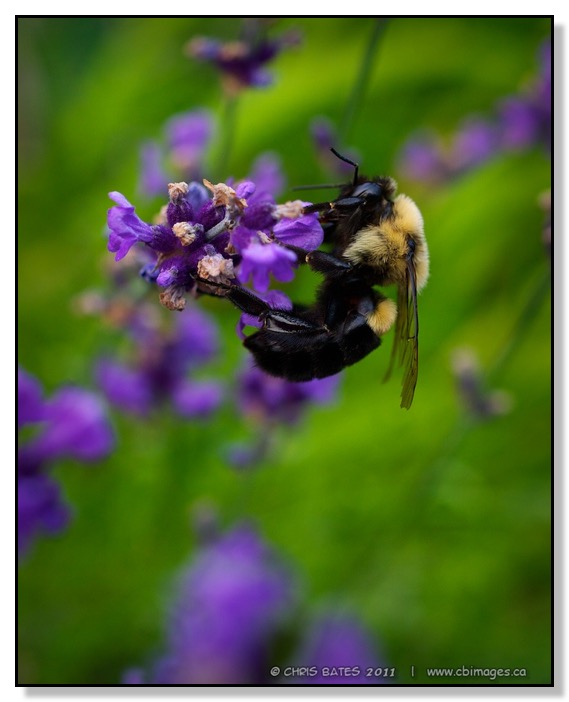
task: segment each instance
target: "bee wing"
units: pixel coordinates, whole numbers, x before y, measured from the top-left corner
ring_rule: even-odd
[[[401,408],[409,409],[412,403],[418,375],[418,333],[419,329],[417,299],[416,278],[414,266],[411,258],[407,263],[406,283],[398,288],[397,302],[398,312],[395,329],[395,337],[388,369],[384,377],[384,382],[389,378],[396,362],[404,367],[404,374],[402,383]]]

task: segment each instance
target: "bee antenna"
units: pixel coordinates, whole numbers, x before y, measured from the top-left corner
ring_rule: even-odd
[[[341,160],[355,167],[353,182],[353,186],[357,184],[359,164],[342,155],[334,148],[330,147],[331,152],[337,157]]]

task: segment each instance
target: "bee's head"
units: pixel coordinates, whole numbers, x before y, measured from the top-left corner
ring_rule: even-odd
[[[367,204],[375,205],[387,201],[392,201],[394,195],[396,191],[397,185],[395,181],[389,177],[380,177],[372,180],[368,180],[362,177],[359,183],[354,186],[350,192],[350,197],[359,197]]]

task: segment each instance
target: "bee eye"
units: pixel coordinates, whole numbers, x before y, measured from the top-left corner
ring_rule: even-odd
[[[375,199],[380,199],[383,194],[383,190],[381,186],[377,183],[368,182],[362,184],[355,188],[351,196],[354,197],[360,197],[368,199],[370,198]]]

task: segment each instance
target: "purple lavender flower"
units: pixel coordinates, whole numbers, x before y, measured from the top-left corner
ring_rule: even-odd
[[[201,176],[203,156],[212,138],[214,126],[212,115],[206,110],[195,110],[172,117],[166,125],[166,131],[171,160],[182,172],[185,178],[190,180]]]
[[[271,423],[275,422],[292,425],[298,422],[303,412],[311,403],[326,404],[333,400],[340,380],[340,374],[321,379],[316,379],[305,382],[292,382],[268,375],[248,361],[245,369],[238,378],[238,400],[241,411],[246,415],[265,422]]]
[[[142,144],[140,152],[141,172],[139,187],[140,193],[146,196],[151,197],[165,194],[166,189],[165,184],[170,180],[164,170],[163,165],[163,155],[160,147],[156,142],[148,141]]]
[[[449,159],[454,171],[467,170],[489,159],[497,153],[499,146],[499,135],[496,126],[489,121],[478,117],[471,117],[463,122],[455,136],[450,152]]]
[[[398,158],[398,169],[406,178],[432,183],[442,182],[448,176],[448,169],[440,146],[437,142],[435,135],[427,132],[423,132],[416,135],[407,141],[402,149]]]
[[[335,614],[320,617],[311,627],[295,658],[294,665],[312,668],[315,673],[300,680],[296,679],[294,683],[331,685],[338,684],[369,684],[373,685],[393,681],[388,678],[367,677],[365,672],[369,668],[376,669],[382,665],[369,634],[365,630],[354,618]],[[344,669],[342,674],[338,669]]]
[[[223,390],[219,383],[211,381],[185,381],[178,384],[174,390],[172,398],[174,406],[180,416],[191,419],[206,419],[214,413],[220,407],[223,397]]]
[[[140,369],[132,368],[108,358],[104,358],[99,361],[96,368],[96,379],[97,383],[111,404],[122,409],[126,412],[145,417],[149,412],[153,403],[153,395],[152,388],[145,373]]]
[[[297,32],[290,32],[274,39],[262,38],[252,42],[240,41],[222,43],[217,40],[203,37],[196,37],[187,44],[186,51],[189,56],[201,61],[213,64],[220,71],[223,85],[228,94],[234,95],[247,87],[266,87],[272,83],[272,79],[265,66],[279,54],[284,48],[298,44],[299,38]]]
[[[523,149],[532,146],[536,141],[539,135],[541,126],[539,115],[534,105],[528,100],[522,97],[512,96],[501,101],[498,107],[501,135],[501,146],[505,149]]]
[[[243,181],[234,188],[224,183],[214,185],[204,180],[213,197],[209,197],[203,186],[197,184],[169,183],[170,200],[161,224],[148,225],[135,214],[133,206],[120,193],[110,193],[117,205],[109,210],[108,221],[110,232],[108,249],[116,253],[116,260],[122,259],[136,243],[154,252],[155,264],[145,264],[143,274],[146,279],[155,281],[163,290],[160,296],[161,302],[171,310],[182,310],[186,304],[185,295],[196,286],[195,279],[228,285],[252,279],[255,288],[262,292],[268,289],[271,273],[278,281],[287,282],[293,279],[296,255],[286,248],[288,244],[311,250],[321,245],[323,233],[316,213],[304,215],[303,206],[309,203],[295,202],[277,206],[269,189],[275,186],[274,178],[264,181],[260,191],[252,181]]]
[[[57,533],[67,525],[70,517],[70,511],[63,501],[59,486],[47,473],[55,461],[65,458],[74,458],[81,461],[91,461],[103,459],[113,449],[114,437],[102,404],[95,395],[77,387],[62,388],[49,400],[43,402],[41,387],[37,380],[19,368],[18,381],[18,398],[20,407],[19,424],[39,423],[36,433],[18,449],[18,541],[20,554],[26,553],[38,532]]]
[[[46,404],[46,424],[42,433],[34,439],[33,443],[37,450],[41,452],[46,462],[65,458],[73,458],[80,461],[88,462],[100,460],[109,454],[114,444],[114,434],[107,420],[105,408],[99,398],[94,394],[77,387],[65,387],[58,391]]]
[[[440,183],[455,175],[466,171],[483,163],[502,151],[529,148],[540,143],[550,149],[551,131],[551,46],[547,41],[540,49],[540,73],[528,88],[518,94],[505,97],[497,103],[494,115],[489,118],[474,116],[467,118],[454,136],[450,148],[444,150],[435,136],[425,133],[412,136],[402,148],[399,158],[399,168],[406,177],[434,184]]]
[[[265,681],[270,664],[269,656],[270,645],[295,604],[295,583],[288,569],[252,527],[239,526],[202,548],[186,571],[182,575],[170,617],[166,652],[150,676],[152,683],[165,685],[186,684],[258,684]],[[142,674],[130,677],[130,684],[138,684]]]
[[[45,410],[41,385],[35,378],[22,369],[18,367],[18,428],[28,424],[40,421],[44,418]]]
[[[127,365],[108,358],[100,360],[96,369],[97,382],[111,403],[127,412],[145,417],[154,408],[170,401],[181,416],[192,418],[207,418],[220,406],[223,394],[220,384],[212,382],[189,380],[187,375],[208,363],[216,354],[219,346],[218,329],[209,315],[196,307],[187,309],[175,318],[172,330],[166,334],[161,328],[158,319],[155,325],[147,323],[144,327],[136,324],[130,331],[137,348],[137,354],[133,364]]]
[[[64,530],[68,524],[71,516],[70,510],[63,500],[59,485],[47,475],[41,474],[32,476],[18,475],[18,551],[21,556],[28,552],[37,534],[43,532],[50,534],[57,534]]]

